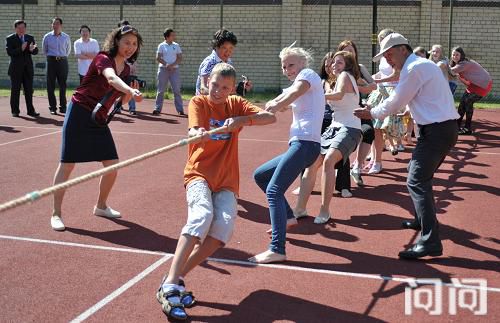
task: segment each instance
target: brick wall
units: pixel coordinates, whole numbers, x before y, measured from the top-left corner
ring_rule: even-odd
[[[278,54],[281,49],[297,39],[299,45],[313,50],[315,61],[313,68],[317,68],[323,56],[328,50],[328,10],[327,1],[317,1],[312,5],[305,5],[303,0],[284,0],[275,5],[224,5],[224,25],[238,36],[239,42],[233,58],[239,74],[245,74],[253,80],[257,90],[274,89],[285,86],[288,82],[281,74]],[[220,25],[220,7],[216,5],[204,5],[202,0],[183,5],[175,5],[175,0],[156,0],[156,5],[124,5],[124,17],[139,29],[144,39],[144,45],[139,60],[140,76],[153,86],[155,82],[157,65],[155,59],[157,46],[163,39],[162,33],[165,28],[172,27],[177,31],[178,41],[183,48],[184,60],[181,69],[184,88],[194,88],[198,67],[202,59],[211,52],[210,38]],[[461,45],[469,56],[482,64],[494,78],[493,94],[500,97],[500,89],[495,85],[500,83],[500,37],[500,7],[458,7],[454,8],[454,21],[452,39],[452,46]],[[64,20],[63,30],[71,36],[72,42],[79,37],[78,32],[80,24],[88,24],[92,29],[94,38],[102,45],[107,32],[116,26],[119,19],[119,5],[113,5],[76,5],[56,5],[56,0],[38,0],[38,4],[25,5],[25,19],[28,23],[28,33],[32,34],[40,46],[43,35],[51,29],[51,20],[56,14]],[[441,43],[448,53],[449,7],[442,7],[442,0],[422,0],[413,2],[409,5],[390,6],[382,5],[378,6],[378,25],[380,29],[390,27],[400,32],[410,39],[412,46],[424,46],[427,50],[433,43]],[[371,40],[372,8],[368,1],[351,1],[350,5],[332,5],[332,26],[330,43],[333,49],[344,38],[352,38],[359,46],[360,62],[371,68]],[[6,36],[12,32],[12,22],[21,16],[21,4],[15,5],[3,5],[0,14],[0,34]],[[0,83],[8,85],[7,67],[8,58],[5,52],[5,59],[0,62]],[[69,82],[74,85],[78,82],[76,61],[72,52]],[[35,62],[45,61],[44,55],[37,55]]]

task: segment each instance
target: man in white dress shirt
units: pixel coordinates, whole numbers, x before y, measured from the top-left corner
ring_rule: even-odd
[[[173,95],[174,93],[174,103],[177,113],[182,116],[185,116],[181,94],[181,82],[179,69],[179,65],[182,59],[182,50],[178,43],[175,42],[176,34],[173,29],[168,28],[163,33],[165,41],[159,44],[157,52],[157,60],[159,64],[157,76],[157,92],[155,106],[153,113],[155,115],[159,115],[162,109],[165,90],[169,82],[171,84]]]
[[[429,60],[418,57],[413,52],[407,39],[397,32],[386,37],[381,43],[381,51],[372,60],[377,61],[383,56],[395,68],[401,71],[398,85],[388,99],[374,109],[364,108],[355,110],[355,115],[361,118],[368,119],[374,118],[381,119],[396,112],[402,106],[408,106],[411,114],[419,127],[420,135],[408,166],[407,186],[415,208],[416,217],[414,221],[403,221],[403,227],[421,231],[420,239],[410,248],[399,253],[399,258],[414,259],[426,256],[442,256],[442,245],[439,236],[439,232],[432,186],[432,181],[434,174],[456,142],[458,131],[456,120],[459,116],[455,109],[454,102],[448,83],[439,68]]]

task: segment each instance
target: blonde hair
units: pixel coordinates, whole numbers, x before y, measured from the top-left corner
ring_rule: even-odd
[[[211,73],[210,72],[210,77],[212,77],[216,75],[219,75],[223,77],[227,77],[232,78],[236,81],[236,72],[234,68],[234,67],[227,63],[222,62],[215,65]]]
[[[304,60],[305,64],[305,67],[308,67],[312,65],[313,61],[312,51],[310,50],[306,50],[300,47],[294,47],[295,43],[295,42],[289,46],[282,49],[278,57],[282,60],[287,57],[291,56],[295,56],[300,58]]]
[[[439,61],[445,59],[444,50],[442,45],[438,44],[434,44],[433,46],[432,44],[431,51],[434,48],[439,48],[441,50],[441,54],[438,60]],[[434,61],[433,56],[431,53],[430,59],[433,61]]]
[[[396,32],[392,29],[390,28],[386,28],[379,32],[377,38],[379,43],[386,37],[391,34]]]

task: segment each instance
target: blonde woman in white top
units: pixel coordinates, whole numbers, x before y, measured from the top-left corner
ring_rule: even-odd
[[[331,216],[329,207],[333,192],[335,180],[335,166],[341,159],[345,163],[350,154],[354,152],[362,136],[360,119],[354,116],[354,109],[359,108],[359,93],[357,85],[357,80],[360,76],[358,64],[353,54],[346,51],[340,51],[334,54],[332,68],[333,72],[337,78],[337,82],[332,92],[325,93],[325,97],[334,112],[331,126],[322,134],[321,143],[321,154],[312,166],[306,169],[301,182],[298,202],[294,212],[296,217],[306,216],[306,205],[312,191],[318,169],[323,164],[321,184],[321,206],[319,214],[315,219],[313,223],[322,224],[328,222]]]

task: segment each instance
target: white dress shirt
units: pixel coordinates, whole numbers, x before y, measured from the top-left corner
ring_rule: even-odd
[[[423,125],[441,122],[460,118],[455,108],[453,97],[449,89],[449,85],[439,67],[429,60],[411,54],[407,59],[401,71],[398,85],[388,98],[375,108],[371,110],[372,118],[383,119],[387,116],[395,113],[402,107],[408,105],[411,115],[418,125]]]

